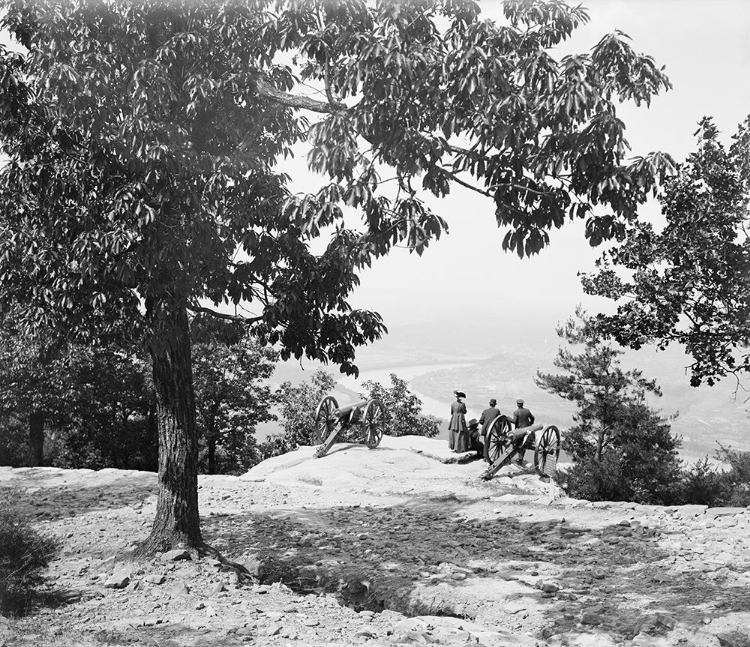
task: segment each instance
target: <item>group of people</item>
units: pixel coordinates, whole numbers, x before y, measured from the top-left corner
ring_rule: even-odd
[[[502,415],[497,406],[496,398],[489,399],[489,407],[482,412],[479,420],[472,418],[467,424],[466,417],[467,409],[464,401],[466,394],[460,390],[455,390],[456,401],[451,404],[451,416],[449,426],[449,447],[455,453],[461,453],[475,451],[488,462],[491,462],[488,454],[489,444],[487,434],[493,420]],[[529,409],[524,406],[524,400],[519,398],[516,402],[517,408],[513,414],[506,417],[518,432],[514,433],[514,444],[521,444],[526,434],[523,429],[534,424],[535,418]],[[520,445],[517,462],[523,463],[524,449]]]

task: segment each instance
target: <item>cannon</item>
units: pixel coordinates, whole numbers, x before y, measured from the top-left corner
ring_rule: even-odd
[[[331,396],[327,396],[322,399],[317,408],[315,416],[313,438],[315,444],[320,445],[314,454],[315,458],[324,457],[339,436],[353,436],[363,442],[368,448],[372,449],[378,446],[383,436],[386,415],[385,409],[380,399],[363,400],[339,409],[336,399]]]
[[[485,441],[488,445],[487,454],[490,465],[481,476],[484,480],[489,480],[503,467],[511,462],[521,449],[534,451],[534,466],[539,476],[550,476],[554,474],[559,456],[561,443],[560,431],[554,424],[545,428],[540,423],[529,427],[515,430],[515,432],[525,431],[525,436],[520,444],[514,444],[514,433],[510,419],[506,416],[500,415],[492,421],[485,436]],[[536,434],[543,429],[542,434]]]

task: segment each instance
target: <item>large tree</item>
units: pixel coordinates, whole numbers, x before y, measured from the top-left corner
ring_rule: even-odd
[[[385,332],[379,315],[351,309],[346,299],[358,281],[357,272],[399,242],[419,253],[448,227],[419,197],[420,189],[442,198],[456,185],[469,187],[493,201],[498,224],[508,229],[503,246],[522,255],[539,252],[548,241],[548,228],[561,226],[567,218],[587,218],[587,235],[593,244],[621,233],[669,160],[658,153],[631,160],[616,106],[622,99],[645,103],[670,84],[651,58],[634,53],[621,33],[606,36],[587,54],[553,58],[553,51],[588,19],[585,10],[556,1],[508,0],[501,23],[481,19],[479,4],[465,0],[366,3],[360,0],[289,2],[227,0],[4,0],[2,23],[25,49],[24,54],[0,53],[0,139],[8,159],[0,179],[0,296],[3,303],[20,302],[29,326],[43,323],[75,333],[107,325],[98,314],[104,306],[120,309],[120,319],[143,325],[152,362],[160,433],[159,496],[155,521],[145,551],[181,544],[203,548],[198,515],[195,414],[190,358],[189,311],[245,318],[264,342],[279,343],[283,357],[308,355],[355,373],[354,349]],[[319,192],[292,196],[275,164],[306,139],[309,167],[323,176]],[[330,240],[323,254],[312,254],[308,243],[324,235]],[[344,222],[344,206],[363,215],[359,228]],[[231,316],[215,306],[234,304]]]
[[[670,179],[659,197],[666,222],[662,229],[644,221],[632,224],[624,243],[605,253],[599,273],[584,278],[584,286],[589,293],[608,297],[618,302],[616,315],[600,316],[600,327],[621,343],[636,348],[648,343],[656,343],[662,348],[672,342],[682,344],[692,359],[690,381],[696,386],[703,382],[710,384],[732,373],[739,381],[750,369],[750,218],[750,117],[742,124],[728,149],[721,143],[718,130],[710,118],[704,118],[697,132],[698,146]]]

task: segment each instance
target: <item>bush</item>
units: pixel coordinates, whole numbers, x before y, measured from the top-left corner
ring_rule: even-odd
[[[569,496],[590,501],[612,500],[661,505],[688,504],[705,505],[711,507],[750,507],[750,452],[737,451],[720,444],[715,456],[722,466],[712,465],[706,457],[685,469],[676,461],[658,462],[659,454],[650,455],[641,451],[622,452],[621,448],[613,448],[603,454],[601,462],[591,457],[574,462],[568,470],[559,472],[560,484]]]
[[[388,388],[375,381],[365,381],[362,386],[368,391],[359,395],[368,400],[377,398],[383,403],[385,410],[385,434],[393,436],[413,435],[434,438],[439,434],[441,420],[435,416],[422,414],[422,401],[408,389],[408,383],[392,372],[389,377],[392,385]]]
[[[0,466],[5,466],[18,467],[30,465],[32,461],[32,453],[27,439],[28,435],[28,430],[21,422],[11,418],[8,418],[0,420]]]
[[[42,571],[47,567],[49,562],[58,553],[59,545],[55,539],[42,535],[32,528],[18,513],[8,506],[8,501],[4,501],[0,512],[0,615],[23,615],[31,609],[37,596],[36,590],[40,580]]]
[[[562,477],[562,484],[569,496],[594,501],[606,500],[625,501],[655,505],[673,505],[683,501],[685,475],[677,451],[681,444],[681,439],[672,435],[668,424],[652,409],[643,403],[631,402],[621,408],[620,418],[614,426],[599,458],[596,444],[592,442],[588,427],[581,425],[571,428],[563,439],[562,448],[573,457],[573,465]]]
[[[101,426],[93,419],[84,424],[58,431],[52,441],[47,443],[52,465],[65,469],[98,469],[109,468],[148,471],[158,471],[158,438],[155,417],[143,418],[135,416],[124,422],[114,422]]]
[[[613,452],[603,454],[601,462],[592,457],[583,458],[572,464],[568,470],[558,472],[560,479],[560,484],[569,497],[591,501],[611,501],[626,500],[624,489],[624,479],[620,462]]]
[[[264,460],[273,456],[284,454],[295,449],[299,446],[308,446],[314,444],[314,424],[317,408],[323,397],[329,395],[336,385],[333,375],[319,368],[312,375],[310,381],[305,381],[294,387],[289,381],[282,383],[276,393],[280,409],[280,416],[283,421],[283,433],[269,438],[258,446],[259,459]]]
[[[704,505],[712,507],[720,506],[725,494],[724,490],[725,486],[717,469],[709,463],[709,458],[705,458],[697,462],[685,472],[682,487],[682,503]]]
[[[720,468],[710,465],[707,457],[693,465],[686,473],[683,486],[682,498],[684,503],[689,503],[707,505],[713,507],[746,507],[750,505],[750,452],[741,452],[719,444],[719,448],[716,453],[716,459],[724,466]]]
[[[719,479],[723,486],[722,491],[722,505],[728,506],[745,507],[750,506],[750,452],[741,452],[719,444],[719,448],[716,455],[717,459],[728,466],[728,470],[719,472]]]

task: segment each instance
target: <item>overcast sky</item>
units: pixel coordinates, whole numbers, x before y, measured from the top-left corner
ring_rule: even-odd
[[[470,313],[504,316],[511,313],[528,313],[540,321],[547,320],[551,326],[570,315],[579,301],[591,312],[608,307],[608,302],[583,296],[577,272],[591,270],[599,252],[588,247],[579,224],[551,232],[552,245],[536,257],[522,260],[501,251],[502,232],[495,224],[492,202],[457,186],[452,196],[435,206],[450,224],[450,234],[431,246],[421,258],[398,248],[362,275],[362,283],[353,300],[356,305],[380,311],[389,326],[429,319],[437,314],[458,308]],[[631,37],[634,50],[652,55],[659,65],[664,65],[674,89],[654,99],[650,108],[620,107],[634,155],[662,149],[681,162],[694,147],[693,135],[698,121],[705,115],[712,115],[727,141],[750,111],[750,2],[743,0],[590,0],[582,3],[589,9],[590,23],[573,34],[573,51],[586,52],[605,34],[619,29]],[[484,15],[500,15],[500,2],[481,2]],[[658,215],[658,204],[647,206],[647,212]]]

